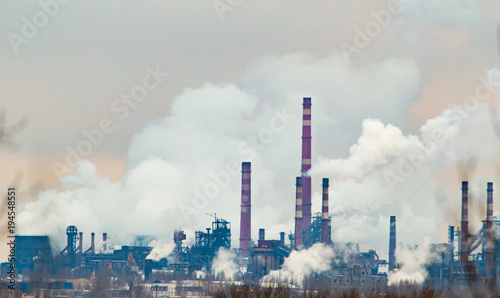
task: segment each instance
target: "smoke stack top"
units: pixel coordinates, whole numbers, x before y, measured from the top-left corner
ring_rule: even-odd
[[[240,235],[240,251],[243,256],[248,256],[251,245],[251,162],[242,162],[242,173],[241,196]]]
[[[302,159],[301,166],[302,186],[302,201],[303,223],[303,231],[307,236],[309,233],[311,222],[311,178],[308,172],[310,171],[311,167],[311,120],[311,111],[312,101],[310,97],[303,97],[303,114],[302,137]]]

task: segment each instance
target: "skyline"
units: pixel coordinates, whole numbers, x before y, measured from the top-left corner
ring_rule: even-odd
[[[402,12],[390,14],[391,20],[357,53],[346,56],[342,44],[355,45],[356,36],[383,11],[388,11],[389,1],[302,4],[244,2],[221,16],[212,2],[178,3],[147,2],[140,6],[115,2],[66,3],[28,43],[20,45],[17,54],[7,35],[22,32],[23,16],[29,19],[41,9],[35,4],[8,3],[0,14],[8,23],[0,32],[5,37],[0,43],[0,90],[9,125],[26,118],[26,127],[12,138],[19,150],[2,149],[2,185],[7,187],[17,171],[23,171],[19,210],[29,201],[40,201],[18,218],[24,221],[21,231],[59,235],[58,228],[67,226],[68,218],[38,218],[40,210],[57,217],[70,216],[85,233],[106,231],[120,240],[143,229],[170,240],[172,229],[180,225],[187,232],[210,221],[210,217],[185,219],[174,215],[183,204],[187,204],[231,162],[252,161],[253,240],[257,238],[258,222],[275,236],[283,229],[293,231],[294,178],[300,174],[300,125],[302,97],[312,97],[313,212],[320,212],[321,177],[330,177],[330,209],[333,241],[344,239],[386,251],[390,215],[398,215],[398,242],[420,243],[427,234],[434,241],[445,242],[448,223],[458,225],[460,197],[457,186],[469,168],[471,201],[471,230],[482,216],[482,203],[486,197],[486,181],[498,182],[496,150],[499,146],[487,103],[461,110],[481,85],[495,104],[499,90],[488,93],[486,81],[497,81],[498,52],[495,38],[500,4],[470,1],[400,1]],[[233,234],[239,230],[239,179],[236,173],[207,205],[196,209],[197,214],[216,212],[233,223]],[[68,148],[76,151],[83,140],[93,145],[87,161],[82,163],[79,174],[67,176],[61,184],[53,163],[67,164]],[[395,190],[387,187],[387,173],[397,173],[398,157],[407,157],[417,149],[425,158],[407,177],[396,176]],[[124,99],[140,86],[151,86],[152,69],[164,73],[144,99],[127,103]],[[435,142],[436,150],[426,151],[424,139],[438,127],[444,129],[446,142]],[[122,222],[123,217],[108,214],[118,206],[132,221],[131,226],[117,227],[112,221]],[[102,131],[102,141],[93,143],[87,132]],[[48,203],[66,201],[71,202],[48,210]],[[264,129],[271,131],[272,140],[262,138]],[[146,224],[140,221],[156,206]],[[274,131],[271,121],[282,122]],[[80,208],[71,207],[72,202],[81,202]],[[277,217],[274,210],[285,205]],[[122,113],[116,112],[118,99]],[[160,221],[170,227],[158,227]],[[105,17],[94,11],[109,13]]]

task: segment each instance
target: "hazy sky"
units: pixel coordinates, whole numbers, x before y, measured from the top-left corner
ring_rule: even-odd
[[[355,45],[355,38],[388,9],[388,1],[225,1],[200,0],[186,1],[70,1],[66,4],[41,0],[53,14],[44,20],[41,6],[33,1],[1,1],[0,6],[0,106],[7,114],[7,126],[25,117],[27,126],[10,139],[18,146],[14,151],[0,142],[0,186],[7,188],[18,171],[25,175],[19,184],[19,212],[28,201],[37,200],[39,190],[70,189],[53,194],[42,192],[41,198],[61,202],[61,196],[86,201],[85,194],[72,193],[74,186],[89,188],[83,181],[71,182],[69,187],[61,184],[53,167],[55,162],[64,164],[69,148],[75,149],[85,137],[81,132],[98,128],[104,119],[109,119],[114,129],[92,148],[88,159],[95,165],[98,176],[87,163],[81,173],[90,180],[108,176],[111,189],[118,188],[120,196],[130,188],[146,197],[168,177],[179,180],[170,187],[154,194],[155,199],[141,204],[145,214],[165,197],[175,197],[176,204],[191,199],[189,191],[207,183],[207,172],[223,169],[228,160],[245,161],[230,147],[262,131],[277,112],[286,109],[296,117],[257,157],[252,178],[259,176],[269,185],[255,185],[254,206],[264,208],[262,217],[272,217],[273,199],[277,205],[293,200],[293,180],[300,172],[300,105],[303,96],[313,96],[313,158],[347,159],[364,130],[379,126],[372,122],[361,125],[367,117],[398,126],[404,135],[421,133],[421,125],[472,95],[486,71],[499,65],[496,46],[496,26],[500,19],[500,3],[495,1],[439,0],[400,0],[400,13],[389,13],[390,19],[362,48],[347,59],[342,52],[342,44]],[[153,68],[169,74],[126,114],[114,111],[118,100],[142,84]],[[231,182],[231,192],[221,194],[235,206],[216,210],[228,204],[227,200],[204,208],[202,212],[215,212],[233,220],[233,240],[238,238],[238,175]],[[109,189],[98,195],[110,209],[101,214],[88,206],[88,216],[106,216],[121,200]],[[289,230],[293,215],[286,212],[264,222],[272,231]],[[389,211],[380,211],[374,215],[384,237],[388,232]],[[84,231],[104,229],[114,232],[108,221],[90,225]],[[61,221],[49,226],[47,233],[56,233],[67,222]],[[445,223],[437,221],[440,226],[431,231],[445,235]],[[189,227],[202,229],[210,218]],[[410,203],[405,212],[419,216]],[[369,178],[365,186],[382,187]],[[455,176],[447,186],[459,188]],[[376,234],[371,241],[386,243]],[[13,36],[24,42],[13,46]],[[332,193],[345,191],[332,185]],[[183,219],[172,219],[182,228]],[[158,177],[158,185],[146,177]],[[451,163],[440,167],[455,170]],[[293,212],[293,202],[285,210]],[[178,183],[187,189],[174,189]],[[253,234],[261,226],[253,225]],[[259,198],[270,200],[258,203]]]

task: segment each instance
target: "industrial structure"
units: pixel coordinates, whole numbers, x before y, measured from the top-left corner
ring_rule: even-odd
[[[169,255],[156,259],[149,257],[154,247],[139,245],[115,247],[109,243],[107,233],[102,233],[102,241],[96,246],[94,231],[90,235],[90,246],[84,251],[83,242],[84,235],[74,224],[66,228],[66,246],[59,254],[53,255],[48,236],[16,236],[18,251],[17,265],[20,273],[26,276],[50,276],[55,279],[43,285],[75,294],[89,292],[100,276],[105,273],[113,276],[127,279],[126,285],[116,286],[116,291],[131,290],[134,283],[144,283],[146,290],[181,296],[187,293],[207,293],[220,283],[201,283],[199,276],[210,272],[220,249],[230,250],[232,235],[230,222],[214,213],[207,213],[214,218],[210,227],[194,232],[194,241],[189,245],[184,245],[187,235],[183,230],[174,230],[173,237],[174,248]],[[265,228],[259,227],[258,239],[252,241],[251,182],[251,162],[242,162],[241,175],[241,197],[229,203],[234,204],[239,200],[241,209],[240,220],[239,248],[233,250],[238,254],[235,262],[239,268],[236,280],[254,285],[261,278],[282,267],[288,257],[295,252],[307,249],[316,244],[330,247],[334,253],[331,268],[315,274],[316,279],[325,281],[333,288],[353,287],[370,290],[387,288],[388,276],[400,270],[396,254],[396,215],[389,216],[388,261],[381,259],[375,250],[361,251],[356,243],[332,242],[332,219],[329,212],[330,200],[329,194],[330,180],[323,177],[321,187],[321,212],[312,215],[310,168],[311,170],[311,98],[306,96],[303,100],[302,153],[300,176],[295,178],[295,198],[289,200],[290,204],[295,201],[294,231],[288,235],[289,242],[285,241],[285,231],[279,232],[279,239],[267,239]],[[468,197],[469,186],[467,181],[462,181],[460,229],[449,225],[448,243],[432,244],[431,249],[437,258],[430,261],[426,268],[429,274],[426,283],[442,289],[455,286],[483,284],[496,294],[498,274],[498,255],[500,223],[493,216],[493,182],[487,182],[486,212],[482,227],[476,235],[469,232]],[[36,288],[36,283],[32,280],[24,283],[21,287],[23,291],[32,293],[30,289]],[[71,282],[60,282],[54,278],[63,271]],[[2,272],[6,272],[10,263],[2,263]],[[176,285],[171,282],[175,279],[184,279]],[[295,284],[296,289],[301,290],[301,285]]]

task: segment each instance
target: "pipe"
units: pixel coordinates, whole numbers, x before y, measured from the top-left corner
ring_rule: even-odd
[[[249,250],[251,246],[251,162],[242,162],[242,175],[241,198],[241,208],[240,231],[240,250],[241,254],[245,257],[249,255]]]
[[[391,216],[390,219],[390,229],[389,250],[389,271],[396,269],[396,259],[395,255],[396,245],[396,216]]]
[[[296,181],[296,206],[295,227],[295,249],[297,250],[301,249],[303,244],[302,239],[303,234],[302,236],[303,231],[302,224],[303,219],[302,216],[302,178],[297,176]]]
[[[311,168],[311,105],[312,105],[310,97],[303,97],[303,115],[302,138],[302,157],[301,166],[302,188],[302,192],[303,220],[303,231],[305,236],[308,237],[310,233],[311,217],[311,178],[308,172]]]
[[[462,185],[462,201],[461,224],[461,234],[460,255],[460,259],[465,269],[468,263],[469,254],[468,249],[468,240],[469,236],[468,225],[469,224],[468,219],[468,182],[463,180]]]
[[[329,195],[328,191],[329,185],[329,179],[327,178],[323,178],[322,183],[323,190],[322,201],[323,202],[322,207],[322,228],[321,233],[322,243],[326,245],[328,245],[330,241],[329,236],[329,221],[330,223],[329,216]]]

